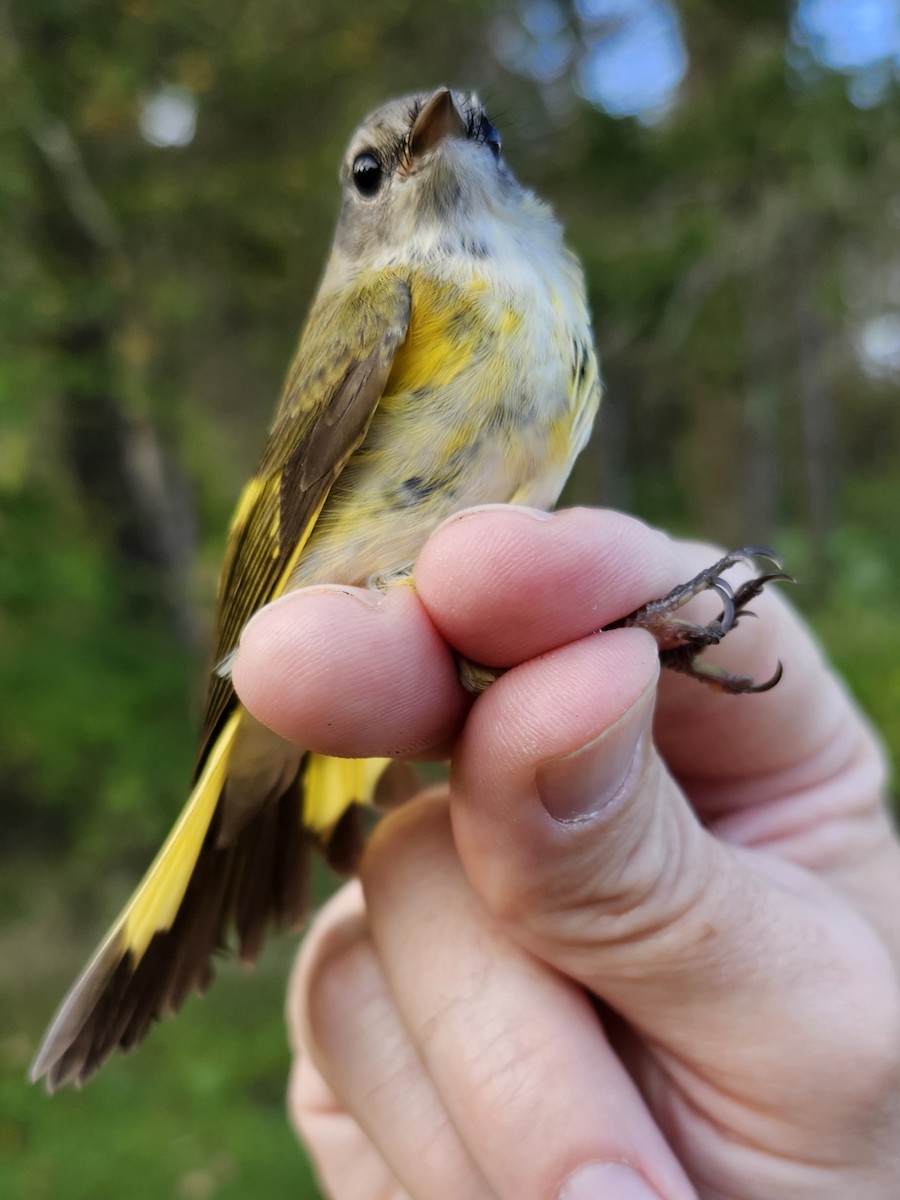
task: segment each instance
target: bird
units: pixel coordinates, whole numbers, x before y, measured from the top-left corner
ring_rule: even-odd
[[[177,1011],[187,996],[208,988],[215,956],[233,944],[243,961],[255,961],[269,928],[298,927],[307,915],[310,850],[317,847],[337,867],[350,865],[359,847],[362,807],[402,800],[414,786],[401,764],[389,759],[340,759],[312,753],[275,735],[243,709],[231,683],[230,666],[244,626],[261,607],[288,591],[322,583],[382,588],[410,578],[418,552],[437,525],[463,508],[493,502],[552,508],[591,431],[602,392],[583,271],[549,206],[515,178],[503,155],[500,136],[476,93],[445,87],[392,100],[368,115],[349,141],[340,170],[341,203],[331,250],[284,386],[260,463],[236,503],[220,578],[209,679],[192,787],[185,807],[137,889],[64,999],[30,1069],[51,1090],[85,1083],[116,1049],[131,1050],[154,1022]],[[721,560],[700,577],[619,623],[644,623],[658,638],[664,663],[735,692],[768,688],[697,665],[696,653],[728,632],[772,573],[733,593],[720,573],[750,549]],[[711,587],[725,606],[719,622],[698,628],[671,616],[690,596]],[[492,679],[475,665],[461,676],[474,691]]]
[[[316,844],[335,862],[347,857],[358,807],[406,785],[388,759],[344,760],[308,753],[265,729],[239,704],[228,671],[244,625],[259,608],[287,591],[321,582],[380,587],[408,576],[419,550],[436,525],[465,507],[494,501],[552,507],[590,432],[601,392],[583,273],[549,207],[518,182],[504,159],[500,136],[476,94],[445,87],[392,100],[368,115],[351,138],[340,169],[341,204],[333,244],[291,366],[259,466],[241,495],[232,519],[218,594],[212,661],[193,785],[184,810],[135,893],[62,1003],[31,1068],[50,1090],[87,1081],[115,1049],[135,1047],[153,1023],[210,983],[213,957],[234,937],[241,958],[255,960],[269,926],[296,926],[307,913],[309,849]]]

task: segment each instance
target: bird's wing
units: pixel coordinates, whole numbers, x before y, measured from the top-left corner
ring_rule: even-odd
[[[220,580],[212,663],[219,664],[235,650],[242,629],[253,613],[282,592],[311,534],[331,487],[364,437],[388,379],[397,347],[406,339],[411,302],[407,284],[395,276],[379,275],[367,286],[329,296],[315,306],[287,379],[283,395],[259,468],[242,493],[233,518]],[[195,776],[200,772],[234,704],[234,694],[227,674],[214,673],[209,683]]]

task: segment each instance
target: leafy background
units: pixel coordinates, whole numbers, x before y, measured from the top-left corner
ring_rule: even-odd
[[[279,384],[330,241],[340,153],[361,115],[388,96],[448,81],[478,88],[503,132],[513,169],[555,205],[585,263],[609,393],[598,430],[569,488],[571,501],[615,504],[668,527],[731,544],[773,542],[803,582],[794,593],[896,755],[900,749],[900,538],[900,141],[898,0],[494,0],[115,0],[3,0],[0,23],[0,836],[0,1193],[21,1200],[108,1198],[315,1197],[313,1178],[286,1126],[282,1101],[288,1064],[280,1011],[291,940],[275,944],[252,976],[226,962],[216,989],[78,1094],[47,1099],[22,1081],[44,1021],[180,808],[189,769],[215,577],[230,507],[260,448]]]

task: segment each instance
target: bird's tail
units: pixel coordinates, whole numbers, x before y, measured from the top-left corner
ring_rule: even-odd
[[[380,788],[389,800],[409,791],[409,782],[388,759],[350,760],[305,753],[263,731],[272,742],[255,793],[246,772],[247,750],[262,729],[239,707],[222,727],[181,815],[133,896],[63,1001],[45,1037],[31,1069],[32,1081],[44,1078],[50,1092],[68,1083],[83,1084],[116,1048],[131,1049],[143,1039],[153,1021],[177,1011],[190,991],[202,993],[213,978],[212,957],[235,940],[242,960],[254,961],[269,926],[294,927],[304,919],[309,905],[309,843],[318,843],[335,866],[350,867],[360,845],[359,806],[373,802]]]

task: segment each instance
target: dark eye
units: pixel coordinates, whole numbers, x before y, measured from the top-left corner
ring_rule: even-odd
[[[482,115],[479,131],[479,140],[486,144],[494,155],[495,159],[499,159],[501,151],[501,138],[499,133],[486,116]]]
[[[373,197],[379,189],[383,176],[383,170],[381,162],[373,152],[367,151],[358,155],[353,162],[352,171],[354,185],[360,194],[366,197]]]

